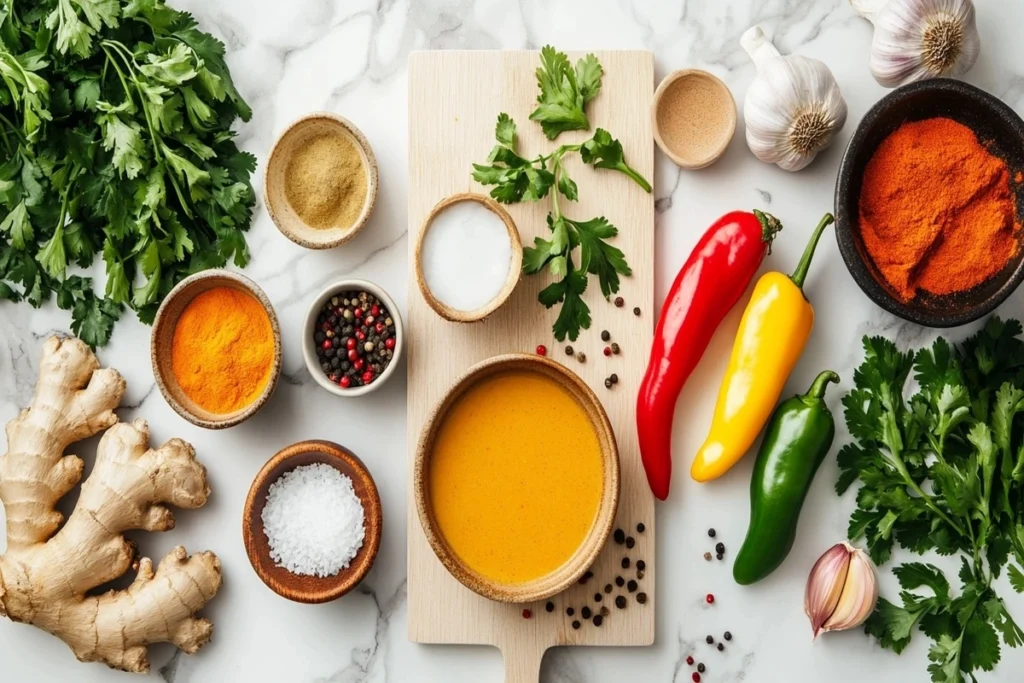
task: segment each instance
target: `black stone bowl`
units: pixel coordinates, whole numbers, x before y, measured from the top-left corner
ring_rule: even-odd
[[[862,119],[844,154],[838,175],[835,196],[836,233],[840,252],[853,278],[869,298],[882,308],[909,321],[930,327],[953,327],[971,322],[988,314],[1009,297],[1024,279],[1024,235],[1018,235],[1023,246],[1001,271],[988,280],[968,291],[938,296],[923,291],[910,301],[903,301],[892,291],[878,272],[861,241],[858,205],[864,171],[870,159],[883,140],[905,122],[937,117],[951,118],[971,128],[982,143],[1009,165],[1012,189],[1016,196],[1018,219],[1024,221],[1024,184],[1013,179],[1018,172],[1024,170],[1024,121],[1007,105],[993,96],[964,82],[948,79],[936,79],[906,85],[891,92],[872,107]]]

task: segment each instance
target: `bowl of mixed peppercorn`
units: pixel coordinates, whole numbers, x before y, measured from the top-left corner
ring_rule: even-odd
[[[304,327],[303,353],[306,364],[316,383],[332,393],[346,397],[363,395],[379,388],[394,373],[404,346],[402,323],[395,303],[385,291],[371,282],[360,280],[344,280],[328,287],[317,296],[308,310]]]

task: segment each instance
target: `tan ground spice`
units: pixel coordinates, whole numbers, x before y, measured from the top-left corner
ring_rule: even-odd
[[[367,175],[360,152],[353,140],[341,133],[325,133],[308,138],[296,148],[285,171],[285,192],[287,199],[302,221],[315,229],[350,228],[355,224],[365,204],[367,192]]]
[[[724,135],[728,134],[729,108],[733,106],[715,82],[699,74],[694,74],[677,79],[664,92],[656,113],[656,124],[665,144],[680,157],[697,160],[704,159],[713,154],[720,146]]]

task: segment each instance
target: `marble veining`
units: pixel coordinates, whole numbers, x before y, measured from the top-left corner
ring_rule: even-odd
[[[648,49],[654,51],[657,77],[679,67],[704,67],[722,78],[734,93],[741,116],[736,136],[722,160],[702,172],[681,172],[659,152],[656,164],[656,299],[660,301],[702,231],[727,210],[755,207],[771,211],[786,224],[765,267],[790,268],[819,216],[830,208],[839,158],[859,119],[885,92],[867,71],[871,28],[844,0],[171,0],[196,15],[204,29],[224,39],[235,83],[253,108],[253,120],[239,129],[241,146],[263,161],[277,133],[298,115],[317,109],[334,110],[359,126],[373,145],[381,176],[377,207],[365,231],[343,248],[322,252],[303,250],[278,234],[260,202],[249,238],[253,259],[245,273],[261,285],[275,304],[285,339],[283,382],[261,416],[227,432],[204,432],[176,416],[156,390],[149,361],[149,329],[133,320],[122,322],[100,360],[118,368],[129,381],[121,418],[146,418],[156,442],[177,436],[192,442],[209,471],[213,495],[204,510],[176,512],[177,528],[165,534],[136,534],[142,552],[158,558],[179,542],[192,550],[213,549],[224,562],[225,587],[205,612],[215,623],[214,641],[196,656],[179,655],[168,646],[152,647],[153,679],[174,683],[293,681],[300,683],[501,682],[501,658],[492,648],[413,645],[406,640],[406,501],[405,382],[400,375],[376,393],[352,402],[329,396],[309,379],[298,344],[307,303],[323,286],[343,277],[369,278],[384,287],[404,311],[409,279],[406,203],[406,59],[417,49],[534,49],[551,42],[563,49]],[[885,683],[926,681],[926,640],[918,638],[901,657],[882,651],[862,633],[830,634],[812,645],[801,599],[807,570],[823,549],[843,538],[853,499],[834,496],[835,463],[826,462],[811,492],[799,539],[787,563],[764,583],[744,590],[733,585],[728,563],[704,562],[708,526],[734,551],[745,533],[750,458],[713,486],[690,482],[682,455],[670,501],[659,506],[658,636],[651,649],[552,649],[541,668],[543,683],[689,682],[688,654],[707,664],[703,681],[759,683],[864,680]],[[248,565],[239,533],[240,513],[250,482],[265,460],[284,445],[309,437],[342,441],[365,460],[378,482],[385,510],[384,538],[377,564],[363,587],[335,603],[309,607],[283,601],[263,586]],[[820,58],[832,68],[850,107],[849,121],[834,145],[804,171],[793,175],[756,161],[743,141],[742,101],[755,69],[739,45],[739,36],[753,23],[760,23],[781,51]],[[884,333],[903,347],[929,343],[937,333],[899,320],[870,304],[847,274],[832,238],[823,240],[807,288],[817,312],[816,330],[786,392],[802,391],[820,368],[831,367],[843,377],[845,390],[861,357],[860,337]],[[0,307],[0,422],[12,418],[30,400],[42,339],[68,328],[68,315],[51,305],[39,310],[3,303]],[[983,54],[967,80],[994,93],[1024,115],[1024,45],[1019,38],[1024,6],[1019,0],[977,0]],[[132,680],[128,675],[77,662],[61,642],[40,631],[0,619],[0,679],[14,681],[71,680],[92,683]],[[739,315],[729,315],[682,396],[677,411],[677,430],[704,430]],[[1002,665],[982,683],[1013,681],[1024,665],[1024,652],[1004,650]],[[1001,580],[997,588],[1021,623],[1024,601]],[[735,635],[723,654],[706,645],[703,637],[729,630]],[[1003,316],[1024,316],[1024,300],[1019,293],[999,309]],[[896,582],[887,566],[880,571],[883,594],[894,594]],[[96,446],[92,440],[74,448],[89,461]],[[717,594],[714,608],[702,601],[707,591]],[[949,331],[955,339],[971,333],[972,327]],[[260,195],[262,166],[253,181]],[[848,438],[842,425],[836,441]]]

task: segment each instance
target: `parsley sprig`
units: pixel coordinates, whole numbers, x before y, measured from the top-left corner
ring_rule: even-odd
[[[552,208],[546,220],[552,236],[548,239],[536,237],[533,246],[524,248],[523,273],[537,274],[546,268],[556,280],[538,294],[538,299],[547,309],[562,304],[553,327],[555,339],[576,341],[581,330],[589,328],[592,322],[589,308],[583,298],[588,282],[588,274],[596,275],[603,295],[607,297],[619,290],[620,276],[629,276],[632,272],[622,251],[607,242],[618,234],[618,229],[602,216],[584,221],[571,219],[562,212],[559,195],[570,201],[578,201],[579,188],[565,168],[565,155],[578,153],[583,162],[596,168],[615,170],[630,178],[648,192],[652,189],[648,181],[625,162],[622,144],[600,127],[591,138],[581,143],[561,145],[549,154],[528,158],[521,156],[516,149],[516,124],[507,113],[500,113],[495,128],[496,143],[484,164],[473,164],[473,178],[484,185],[493,186],[489,195],[501,203],[538,201],[550,195]],[[581,59],[573,72],[566,55],[549,46],[542,49],[538,80],[541,90],[539,105],[529,118],[540,122],[546,136],[551,140],[564,130],[589,129],[589,122],[582,107],[599,92],[603,71],[593,54]],[[573,253],[579,249],[578,262]]]
[[[858,478],[862,483],[849,527],[850,539],[864,538],[875,563],[887,563],[895,543],[919,555],[932,550],[942,555],[960,555],[959,594],[955,596],[943,572],[931,564],[912,562],[893,569],[902,589],[899,605],[882,598],[865,628],[885,647],[901,653],[918,629],[933,641],[929,654],[931,680],[937,683],[960,683],[978,671],[991,671],[1000,660],[1000,639],[1008,647],[1024,645],[1024,631],[1015,623],[992,584],[1005,567],[1013,589],[1024,593],[1024,457],[1024,347],[1020,322],[992,317],[978,334],[953,347],[942,338],[915,353],[899,351],[893,343],[880,337],[864,338],[865,360],[855,373],[855,388],[844,399],[846,422],[854,441],[839,452],[840,477],[836,489],[842,495]],[[905,398],[911,374],[920,389]]]
[[[72,330],[92,346],[105,344],[125,305],[134,309],[145,323],[151,321],[161,300],[178,281],[192,272],[233,262],[242,267],[250,260],[243,232],[248,229],[255,199],[250,180],[256,158],[237,149],[230,126],[237,117],[248,120],[252,113],[231,82],[221,42],[199,30],[191,15],[168,8],[162,0],[0,2],[0,298],[40,305],[54,293],[59,307],[72,311]],[[72,266],[88,268],[99,255],[106,265],[106,281],[102,296],[87,277],[67,274]]]

